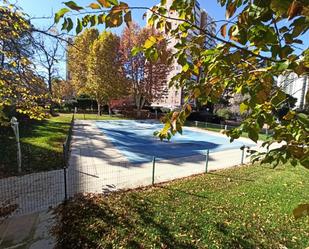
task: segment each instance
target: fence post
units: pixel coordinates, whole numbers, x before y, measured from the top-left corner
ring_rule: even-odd
[[[67,193],[67,169],[68,168],[64,167],[64,201],[66,202],[68,198]]]
[[[245,146],[242,146],[240,149],[242,150],[241,163],[242,166],[244,163],[245,150]]]
[[[198,127],[198,121],[195,121],[195,126]]]
[[[228,126],[226,124],[224,129],[225,129],[226,132],[228,130]]]
[[[209,157],[209,149],[207,149],[206,152],[206,156],[205,169],[205,173],[208,173],[208,169]]]
[[[63,153],[64,167],[68,166],[66,165],[67,163],[66,157],[67,159],[66,152],[66,146],[64,142],[63,145]]]
[[[155,168],[156,158],[154,155],[153,159],[152,164],[153,162],[152,176],[152,185],[154,185],[155,181]]]

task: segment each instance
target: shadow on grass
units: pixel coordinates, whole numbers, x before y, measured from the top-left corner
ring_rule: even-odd
[[[59,219],[58,224],[55,230],[59,248],[138,248],[173,248],[182,249],[191,248],[193,249],[211,247],[212,241],[207,242],[208,232],[211,233],[215,232],[223,240],[218,244],[224,248],[256,248],[260,242],[254,240],[254,235],[247,231],[240,231],[232,228],[219,220],[208,217],[200,217],[201,221],[197,225],[193,220],[197,218],[195,211],[189,207],[180,213],[175,213],[176,211],[173,206],[165,205],[157,199],[146,198],[136,193],[114,193],[107,197],[106,196],[80,195],[71,200],[67,205],[63,206],[58,209]],[[210,210],[213,203],[204,200],[200,204]],[[170,216],[176,216],[176,220],[175,225],[171,220]],[[211,227],[211,230],[205,231],[204,226]],[[195,197],[201,197],[189,194],[188,198]],[[192,216],[192,222],[188,215]],[[182,216],[187,214],[187,218]],[[169,198],[173,198],[172,194]]]
[[[22,158],[22,174],[59,169],[63,167],[62,143],[64,142],[69,128],[69,123],[65,122],[51,121],[48,120],[44,121],[30,121],[26,123],[21,123],[20,128],[20,139]],[[13,175],[17,175],[17,151],[16,140],[13,132],[10,127],[0,127],[0,176],[4,177]]]
[[[152,203],[148,201],[144,201],[133,195],[131,201],[124,200],[119,207],[107,202],[97,202],[93,199],[84,196],[80,196],[66,205],[58,209],[61,218],[60,222],[55,230],[57,236],[58,246],[63,249],[70,248],[85,248],[86,244],[90,248],[116,248],[120,247],[127,248],[149,248],[150,245],[156,246],[156,248],[172,248],[183,249],[190,248],[194,249],[199,248],[188,242],[177,239],[168,226],[155,219],[156,215],[152,209]],[[147,226],[147,231],[141,231],[142,226]],[[67,210],[71,210],[68,214]],[[149,233],[151,230],[153,234]]]

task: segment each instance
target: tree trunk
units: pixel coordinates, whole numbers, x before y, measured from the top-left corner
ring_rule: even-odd
[[[98,116],[101,116],[101,106],[98,100],[97,102],[98,112]]]
[[[53,96],[52,81],[52,74],[50,70],[48,70],[48,85],[50,96],[50,113],[53,117],[54,116],[53,103]]]

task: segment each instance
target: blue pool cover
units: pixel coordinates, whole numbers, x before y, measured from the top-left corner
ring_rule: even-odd
[[[154,155],[158,160],[163,159],[167,159],[191,156],[199,154],[204,154],[208,148],[211,152],[239,148],[244,145],[248,146],[251,144],[244,144],[243,142],[237,141],[230,143],[229,138],[222,136],[217,136],[212,133],[193,130],[189,128],[184,128],[183,135],[179,134],[175,135],[170,141],[161,141],[156,137],[154,137],[153,132],[159,130],[163,127],[162,124],[148,121],[122,120],[113,121],[97,121],[96,124],[98,128],[102,131],[111,142],[131,163],[139,163],[151,161]]]

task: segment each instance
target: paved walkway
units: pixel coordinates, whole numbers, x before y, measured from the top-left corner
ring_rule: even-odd
[[[54,219],[52,214],[48,212],[41,212],[20,216],[14,217],[0,221],[0,249],[52,249],[55,245],[55,241],[50,233],[51,228],[54,224]]]
[[[80,192],[103,193],[101,192],[127,188],[131,188],[149,185],[152,183],[153,163],[132,164],[122,155],[120,151],[111,144],[102,132],[96,126],[95,121],[90,121],[76,120],[73,135],[70,165],[68,172],[69,182],[69,191],[72,196],[75,192]],[[158,183],[205,172],[206,168],[205,155],[198,155],[194,156],[165,160],[156,161],[154,182]],[[236,166],[241,163],[242,151],[238,149],[224,151],[211,153],[209,158],[208,169],[210,171]],[[252,143],[252,141],[245,138],[240,138],[246,143]],[[210,132],[218,136],[226,136],[221,134]],[[249,162],[250,158],[246,157],[244,162]],[[201,130],[197,128],[190,128]]]
[[[64,175],[63,170],[56,170],[52,171],[37,173],[30,174],[23,176],[0,179],[0,217],[2,216],[1,212],[1,208],[4,207],[16,206],[16,211],[15,209],[14,215],[22,215],[49,209],[49,208],[54,207],[61,203],[64,199],[65,196],[64,191]]]

